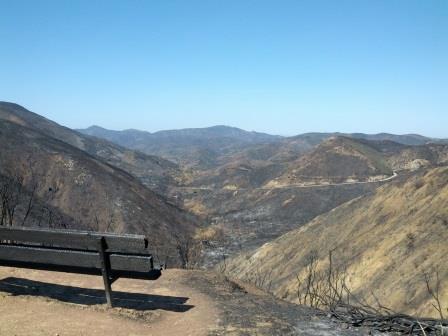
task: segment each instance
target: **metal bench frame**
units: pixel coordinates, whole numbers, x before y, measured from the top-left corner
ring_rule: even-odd
[[[0,266],[4,266],[42,270],[95,275],[102,275],[105,289],[105,294],[108,306],[113,307],[113,302],[111,284],[119,278],[126,278],[155,280],[161,276],[161,270],[154,267],[153,258],[148,249],[148,241],[143,235],[124,235],[83,231],[38,229],[10,227],[0,227]]]

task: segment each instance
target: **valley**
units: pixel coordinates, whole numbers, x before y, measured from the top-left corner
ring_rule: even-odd
[[[181,207],[193,213],[203,220],[203,226],[211,228],[206,236],[196,235],[201,242],[201,257],[196,256],[195,265],[208,268],[239,254],[253,250],[274,239],[351,200],[374,193],[377,188],[396,181],[405,181],[420,170],[446,164],[448,160],[448,147],[443,139],[433,139],[416,135],[316,133],[309,133],[292,137],[269,136],[220,126],[216,128],[186,130],[150,133],[132,130],[126,131],[110,131],[96,127],[80,131],[87,134],[106,138],[119,144],[142,149],[147,153],[173,159],[183,167],[184,177],[178,185],[168,188],[167,197]],[[172,156],[173,151],[187,145],[192,143],[197,155],[194,159],[183,156],[191,154],[190,147],[177,153],[177,159]],[[170,141],[153,153],[154,145],[159,143],[168,133]],[[198,140],[200,136],[204,136],[202,143]],[[181,161],[190,161],[182,166]],[[242,146],[243,138],[246,143]]]
[[[424,278],[425,274],[434,279],[436,272],[442,289],[447,287],[448,275],[444,262],[446,255],[446,230],[448,202],[446,195],[448,184],[447,167],[441,167],[419,172],[408,178],[381,187],[371,194],[354,199],[316,218],[305,225],[286,234],[250,253],[241,255],[227,263],[227,272],[240,279],[251,282],[257,281],[257,274],[271,274],[265,284],[276,295],[297,303],[300,298],[297,294],[298,277],[306,276],[306,270],[314,253],[317,270],[324,273],[328,271],[328,253],[332,250],[334,267],[342,267],[346,275],[346,284],[350,289],[353,296],[358,296],[359,300],[374,305],[378,302],[393,310],[421,316],[439,316],[431,304],[431,299],[426,290]],[[440,301],[447,302],[446,291],[442,291]]]
[[[448,0],[198,1],[0,1],[0,336],[448,336]]]
[[[0,141],[6,145],[0,153],[0,179],[3,183],[2,200],[17,199],[14,219],[3,201],[2,224],[67,228],[110,232],[147,234],[158,262],[173,267],[212,270],[269,292],[278,298],[295,303],[303,303],[297,293],[298,277],[305,277],[312,255],[313,265],[323,274],[328,266],[327,253],[332,250],[339,265],[344,265],[345,280],[352,294],[369,304],[379,302],[394,310],[420,316],[436,316],[421,280],[422,274],[437,274],[444,289],[448,275],[443,265],[446,213],[448,206],[446,194],[448,155],[446,140],[432,139],[414,135],[397,136],[388,134],[368,135],[358,134],[312,133],[291,137],[279,137],[222,126],[208,128],[148,133],[137,131],[110,131],[97,127],[77,131],[66,128],[14,104],[0,102]]]

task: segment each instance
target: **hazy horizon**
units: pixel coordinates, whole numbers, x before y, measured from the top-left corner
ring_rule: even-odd
[[[91,125],[86,127],[74,129],[87,129],[91,127],[97,127],[111,131],[115,131],[119,132],[124,131],[141,131],[145,132],[154,133],[166,131],[172,131],[190,129],[200,129],[218,127],[223,127],[236,128],[244,131],[260,133],[264,133],[275,136],[286,137],[293,137],[299,135],[313,133],[331,133],[350,134],[354,134],[358,133],[362,134],[373,135],[384,133],[395,135],[417,135],[432,138],[426,134],[414,133],[395,133],[381,132],[375,133],[353,132],[347,133],[349,132],[332,131],[328,131],[316,132],[311,130],[303,133],[285,134],[278,134],[260,131],[258,130],[245,129],[235,126],[221,124],[223,125],[212,125],[201,127],[174,128],[168,129],[163,129],[152,131],[137,128],[115,129],[106,128],[100,125]],[[432,137],[438,139],[445,139],[445,137]]]
[[[243,1],[209,2],[205,1],[133,2],[76,1],[68,3],[46,0],[37,3],[22,1],[8,2],[0,0],[0,34],[3,48],[0,54],[0,99],[14,102],[70,128],[84,128],[96,124],[109,129],[138,129],[154,132],[159,130],[207,127],[213,125],[232,125],[242,129],[287,136],[310,132],[375,133],[420,134],[430,137],[447,138],[448,110],[448,2],[440,0],[421,1],[410,0],[360,2],[356,1]]]
[[[325,130],[321,131],[309,130],[302,132],[298,132],[287,134],[272,133],[272,132],[255,129],[248,129],[230,124],[216,124],[194,127],[174,128],[170,128],[150,130],[136,127],[122,128],[110,128],[100,124],[91,124],[79,127],[75,127],[63,123],[56,119],[52,119],[52,117],[47,114],[39,112],[17,103],[18,102],[4,101],[2,102],[17,104],[27,109],[61,125],[76,130],[80,130],[87,129],[91,127],[98,127],[106,130],[119,132],[132,130],[152,133],[190,129],[200,129],[216,127],[224,127],[235,128],[249,132],[264,133],[270,135],[284,137],[293,137],[299,135],[311,133],[329,133],[352,134],[361,133],[359,134],[374,135],[380,134],[382,133],[396,135],[418,135],[430,138],[439,139],[448,139],[448,136],[434,136],[423,133],[410,132],[406,133],[397,133],[384,131],[372,132],[353,131],[347,132],[336,130]]]

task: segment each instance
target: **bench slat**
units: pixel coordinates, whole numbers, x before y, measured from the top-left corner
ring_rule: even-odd
[[[0,227],[0,240],[8,240],[17,242],[37,244],[47,246],[53,246],[78,249],[83,250],[97,251],[98,247],[98,239],[104,236],[107,246],[106,252],[139,253],[148,253],[148,242],[144,235],[122,235],[106,233],[101,233],[85,231],[59,230],[20,228],[16,228]]]
[[[0,266],[14,267],[37,270],[51,271],[71,273],[78,274],[97,275],[101,275],[101,271],[97,269],[91,268],[82,268],[74,266],[55,265],[36,263],[0,260]],[[154,280],[158,279],[161,275],[161,269],[154,269],[148,272],[120,271],[116,271],[113,273],[114,279],[119,278],[141,279],[144,280]]]
[[[97,252],[88,252],[69,250],[44,248],[27,246],[20,246],[5,244],[0,244],[0,262],[21,262],[64,266],[84,268],[88,269],[101,270],[99,255]],[[152,256],[148,255],[123,255],[110,253],[110,261],[112,272],[150,272],[153,268]]]

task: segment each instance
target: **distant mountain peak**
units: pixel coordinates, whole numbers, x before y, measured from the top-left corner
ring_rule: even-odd
[[[92,125],[87,128],[85,129],[88,130],[92,130],[90,131],[99,130],[106,130],[106,129],[100,126],[96,125]]]

